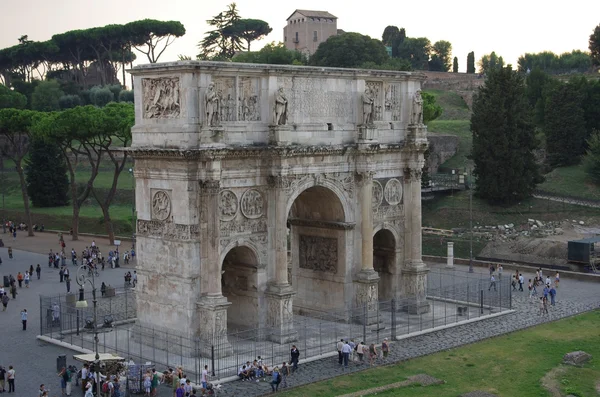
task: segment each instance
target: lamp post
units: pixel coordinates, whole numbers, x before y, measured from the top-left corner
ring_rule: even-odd
[[[129,172],[132,178],[132,231],[132,249],[135,249],[135,239],[136,235],[135,222],[135,178],[133,172],[133,168],[129,168]]]
[[[469,199],[469,206],[470,228],[470,244],[469,267],[469,273],[473,273],[474,272],[473,267],[473,230],[472,207],[472,197],[471,174],[471,170],[469,167],[468,177]]]
[[[89,282],[92,288],[93,316],[94,343],[95,353],[94,369],[96,377],[95,382],[96,392],[96,396],[99,396],[100,391],[99,376],[99,372],[100,368],[99,363],[99,359],[100,359],[98,346],[99,340],[98,336],[97,315],[97,301],[94,271],[89,272],[87,265],[82,265],[77,269],[76,278],[76,283],[80,286],[79,293],[79,299],[76,303],[77,309],[89,307],[84,297],[84,285]]]

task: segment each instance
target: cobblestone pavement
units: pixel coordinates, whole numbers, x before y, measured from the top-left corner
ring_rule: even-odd
[[[0,276],[24,271],[31,264],[42,263],[42,280],[33,279],[30,289],[21,288],[16,300],[10,301],[6,312],[0,312],[0,365],[14,365],[17,372],[16,381],[17,396],[34,396],[42,382],[51,390],[50,397],[60,395],[59,380],[56,374],[56,358],[61,354],[67,354],[68,364],[81,365],[72,359],[74,353],[68,349],[40,342],[35,338],[40,329],[39,294],[48,295],[66,291],[65,285],[58,282],[58,272],[45,266],[45,255],[15,250],[15,259],[9,261],[5,248],[0,248],[3,263],[0,267]],[[414,337],[393,343],[389,361],[396,362],[463,345],[600,307],[599,284],[594,283],[563,279],[559,288],[557,306],[552,308],[549,316],[538,316],[538,303],[530,300],[522,293],[513,293],[515,313]],[[344,372],[337,364],[337,358],[327,358],[303,364],[301,355],[299,371],[288,378],[289,387],[294,387],[365,369],[369,366],[354,363]],[[267,382],[244,382],[236,381],[224,384],[218,395],[246,397],[260,396],[271,392]],[[122,284],[123,269],[108,269],[101,273],[97,282],[118,285]],[[29,316],[27,331],[22,331],[19,312],[24,308],[28,308]],[[159,397],[173,396],[170,389],[164,386],[159,389]],[[73,396],[83,396],[80,390],[74,390]]]

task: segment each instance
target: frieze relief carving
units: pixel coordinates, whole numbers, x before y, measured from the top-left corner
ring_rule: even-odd
[[[244,192],[240,201],[240,208],[242,213],[246,218],[253,219],[259,218],[263,215],[264,207],[264,199],[262,195],[258,190],[254,189],[249,189]]]
[[[392,205],[396,205],[400,203],[402,199],[402,183],[397,179],[393,178],[388,180],[385,187],[384,192],[384,197],[388,204]]]
[[[395,84],[391,84],[387,86],[385,96],[385,111],[392,111],[391,120],[394,121],[401,121],[401,99],[400,86]]]
[[[368,285],[361,285],[357,286],[357,291],[356,300],[358,306],[367,305],[368,310],[372,310],[376,309],[376,307],[378,300],[378,290],[376,284],[372,284]]]
[[[171,200],[170,196],[168,191],[163,190],[152,190],[151,216],[153,220],[163,221],[168,219],[171,214],[172,207]]]
[[[152,220],[150,221],[137,219],[137,228],[136,235],[142,237],[154,237],[169,240],[175,240],[186,241],[199,239],[200,233],[199,225],[191,225],[177,224],[170,222]]]
[[[393,205],[395,206],[387,205],[382,205],[374,209],[374,220],[384,220],[392,218],[404,217],[404,210],[402,205]]]
[[[338,258],[337,239],[333,238],[328,238],[317,236],[300,235],[299,244],[299,267],[302,268],[316,271],[336,273]]]
[[[219,199],[219,207],[220,219],[225,222],[230,221],[235,218],[239,207],[238,203],[238,199],[236,195],[233,191],[229,190],[224,190],[220,192]]]
[[[301,185],[309,181],[314,176],[308,175],[290,175],[286,176],[276,175],[272,175],[268,177],[268,182],[271,187],[278,188],[290,191],[294,191]]]
[[[379,207],[383,200],[383,190],[382,186],[380,182],[376,180],[373,180],[372,195],[372,205],[374,209],[375,209]]]
[[[265,218],[251,219],[242,218],[244,219],[234,219],[228,222],[221,224],[220,229],[220,237],[228,237],[238,235],[247,235],[253,233],[259,233],[267,231],[267,222]]]
[[[259,80],[246,77],[242,77],[239,81],[238,92],[238,121],[260,121],[261,119],[260,99],[259,92],[260,94]]]
[[[231,121],[235,120],[236,113],[235,88],[235,79],[231,77],[223,77],[221,78],[213,78],[214,90],[217,94],[219,99],[219,106],[217,118],[219,122],[226,121]]]
[[[177,118],[180,114],[180,86],[178,77],[149,79],[151,78],[142,79],[143,105],[144,107],[143,118]]]

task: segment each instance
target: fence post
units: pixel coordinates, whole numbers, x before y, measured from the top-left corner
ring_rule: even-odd
[[[323,321],[319,320],[319,354],[322,354],[322,322]]]
[[[467,284],[467,320],[471,319],[470,318],[469,302],[470,300],[470,286],[469,282]]]
[[[509,288],[509,309],[512,309],[512,288]]]
[[[391,337],[392,341],[396,341],[396,300],[392,298],[391,303]]]
[[[214,371],[215,365],[215,359],[214,348],[214,344],[211,344],[211,360],[212,376],[215,376],[215,369]]]
[[[367,303],[363,304],[363,340],[365,341],[367,340],[366,336],[367,320]]]
[[[42,297],[40,294],[40,304],[39,302],[40,308],[40,335],[43,335],[43,313],[42,315],[43,309]]]
[[[166,329],[165,334],[165,341],[166,347],[165,345],[166,360],[167,368],[169,368],[169,341],[168,332]]]
[[[484,290],[482,289],[480,289],[480,314],[482,315],[484,312],[484,300],[483,302],[484,296]]]

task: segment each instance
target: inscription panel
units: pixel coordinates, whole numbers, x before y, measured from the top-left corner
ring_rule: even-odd
[[[331,90],[323,90],[327,85],[327,79],[303,78],[293,78],[293,89],[290,96],[290,104],[289,108],[294,116],[293,120],[297,121],[307,117],[312,119],[317,118],[342,118],[349,119],[353,114],[354,105],[350,94]]]
[[[316,271],[336,273],[337,269],[338,256],[337,243],[337,239],[333,238],[328,238],[316,236],[300,235],[299,238],[299,267],[302,268]]]

